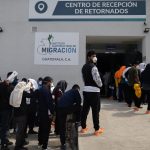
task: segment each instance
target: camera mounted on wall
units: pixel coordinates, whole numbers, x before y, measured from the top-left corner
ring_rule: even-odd
[[[150,29],[150,28],[145,28],[144,31],[144,33],[148,33]]]

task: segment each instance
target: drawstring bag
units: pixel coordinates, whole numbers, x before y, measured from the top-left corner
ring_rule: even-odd
[[[135,94],[137,98],[140,98],[142,93],[141,90],[140,84],[136,83],[134,85]]]

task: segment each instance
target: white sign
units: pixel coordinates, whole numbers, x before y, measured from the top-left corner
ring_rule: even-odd
[[[125,20],[132,21],[144,21],[146,18],[146,0],[91,0],[40,0],[30,0],[29,3],[29,20],[32,21],[37,21],[41,20],[46,21],[51,21],[60,20],[64,21],[68,20],[73,21],[99,21],[110,20],[110,21],[114,20],[119,21]]]
[[[35,64],[48,65],[78,65],[79,51],[79,33],[69,32],[38,32],[36,33],[35,34],[35,47],[34,58],[34,62]]]

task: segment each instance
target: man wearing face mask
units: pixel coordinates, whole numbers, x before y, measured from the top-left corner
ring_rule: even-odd
[[[94,134],[95,135],[97,136],[101,134],[104,130],[102,127],[101,129],[99,124],[99,120],[100,104],[101,106],[100,99],[100,87],[102,87],[102,82],[100,76],[100,75],[97,68],[95,64],[96,64],[97,60],[96,53],[93,51],[89,51],[87,54],[87,63],[83,66],[82,70],[82,74],[84,83],[83,98],[84,98],[83,105],[81,120],[81,127],[82,125],[81,133],[84,133],[88,131],[88,129],[86,126],[86,122],[87,116],[89,112],[91,106],[92,111],[93,121],[95,131]]]

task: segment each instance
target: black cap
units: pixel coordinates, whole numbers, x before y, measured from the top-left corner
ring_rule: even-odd
[[[53,80],[51,77],[47,76],[43,79],[43,83],[52,82]]]

